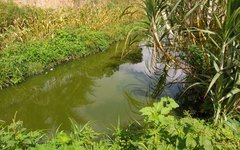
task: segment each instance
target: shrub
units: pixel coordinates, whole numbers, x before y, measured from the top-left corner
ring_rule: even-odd
[[[173,99],[169,98],[162,98],[160,102],[153,104],[153,107],[147,107],[141,110],[142,114],[146,116],[145,120],[146,126],[146,130],[144,134],[141,138],[142,142],[136,142],[140,149],[146,147],[149,149],[208,149],[206,150],[213,149],[237,149],[240,145],[240,135],[235,133],[225,126],[214,126],[211,124],[207,123],[203,120],[195,119],[188,116],[182,118],[178,118],[170,114],[172,110],[178,107],[178,105]]]

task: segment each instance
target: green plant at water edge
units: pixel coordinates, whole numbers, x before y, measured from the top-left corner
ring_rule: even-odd
[[[71,120],[72,124],[72,131],[68,132],[62,131],[59,128],[52,136],[48,136],[41,131],[29,131],[22,127],[22,122],[13,122],[11,125],[7,126],[2,125],[0,129],[0,145],[1,149],[32,149],[41,150],[50,149],[48,150],[57,149],[77,149],[118,150],[122,149],[126,150],[149,149],[149,150],[158,149],[167,149],[171,150],[176,149],[204,149],[209,150],[214,149],[228,149],[226,150],[238,149],[240,145],[240,122],[232,120],[232,123],[229,122],[227,126],[214,126],[208,123],[203,120],[195,119],[188,115],[182,118],[176,117],[172,112],[179,106],[172,98],[166,97],[155,103],[151,106],[141,109],[141,112],[144,117],[143,123],[135,122],[131,123],[128,127],[121,128],[120,125],[116,127],[112,134],[100,133],[94,132],[88,124],[81,126],[77,125],[77,123]]]
[[[16,122],[15,123],[15,119],[11,124],[5,127],[3,124],[0,127],[0,149],[5,150],[25,149],[29,148],[34,147],[42,140],[45,135],[42,131],[27,131],[27,129],[23,127],[23,122],[20,121]]]
[[[139,3],[140,7],[139,8],[145,16],[145,20],[141,22],[140,26],[132,30],[137,32],[137,34],[141,33],[146,40],[153,48],[153,56],[152,60],[153,62],[153,66],[157,63],[162,63],[166,65],[168,69],[171,68],[179,68],[189,75],[194,76],[190,70],[193,66],[189,63],[181,58],[182,52],[183,47],[187,45],[184,42],[184,37],[187,35],[183,35],[183,31],[185,31],[187,27],[185,26],[184,22],[188,22],[188,15],[192,13],[193,9],[183,11],[181,10],[186,3],[187,6],[188,1],[180,0],[174,0],[170,1],[164,0],[144,0]]]
[[[146,107],[141,110],[142,114],[145,116],[146,130],[142,137],[142,141],[135,143],[142,149],[208,149],[206,150],[213,149],[237,149],[240,143],[239,138],[239,132],[237,136],[231,131],[229,129],[222,126],[219,126],[215,128],[211,125],[207,123],[202,120],[191,118],[189,115],[183,118],[178,118],[172,115],[171,116],[171,111],[179,106],[173,99],[169,98],[162,98],[159,103],[154,103],[152,107]],[[224,141],[228,139],[228,145]]]
[[[67,61],[74,58],[84,57],[90,54],[93,54],[97,52],[103,51],[108,48],[111,42],[109,36],[102,32],[95,31],[83,26],[77,29],[68,28],[61,30],[56,31],[53,38],[49,38],[44,40],[39,40],[31,41],[24,43],[17,43],[13,44],[4,50],[0,58],[0,88],[16,84],[22,81],[25,77],[40,73],[45,69],[53,66],[64,61]]]
[[[200,84],[206,87],[207,85],[206,93],[205,95],[206,99],[211,99],[214,109],[214,120],[215,124],[225,121],[229,118],[233,117],[238,118],[240,106],[240,61],[239,63],[240,57],[240,22],[240,1],[230,0],[227,4],[225,16],[224,20],[222,22],[222,16],[218,16],[213,13],[214,18],[217,25],[213,31],[209,30],[198,30],[205,34],[209,41],[205,44],[206,53],[209,58],[209,65],[207,71],[203,74],[204,78],[200,78],[200,82],[194,84]]]
[[[139,5],[145,15],[145,19],[140,29],[148,38],[148,40],[153,48],[154,57],[151,59],[154,61],[153,65],[159,62],[164,63],[169,68],[179,68],[189,75],[189,81],[195,83],[188,87],[195,87],[199,89],[196,99],[200,100],[200,103],[212,103],[213,116],[215,124],[232,117],[238,117],[240,108],[239,69],[239,46],[240,33],[239,18],[239,1],[237,0],[222,1],[206,0],[202,1],[192,0],[190,4],[188,0],[174,0],[170,1],[162,0],[143,0]],[[175,49],[182,49],[183,51],[176,51]],[[208,107],[205,111],[209,110]]]
[[[94,140],[99,134],[93,131],[90,127],[88,123],[83,126],[81,126],[77,125],[74,121],[70,119],[70,120],[72,124],[72,133],[71,131],[68,135],[66,132],[62,131],[57,131],[53,136],[51,139],[49,139],[43,143],[42,144],[38,143],[35,148],[36,149],[91,149],[96,144],[94,141]]]
[[[228,2],[228,6],[226,20],[223,24],[219,23],[220,35],[216,34],[220,37],[219,41],[214,39],[211,41],[215,42],[217,48],[219,49],[220,53],[217,54],[211,53],[210,56],[212,59],[216,74],[212,79],[207,92],[211,94],[213,98],[212,100],[214,105],[215,111],[214,120],[215,118],[215,124],[219,120],[223,119],[226,120],[229,115],[233,115],[240,110],[240,63],[240,29],[240,1],[233,0]],[[239,115],[239,113],[236,114]]]

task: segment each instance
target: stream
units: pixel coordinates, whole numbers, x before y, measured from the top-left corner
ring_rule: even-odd
[[[16,119],[24,121],[24,127],[31,129],[45,129],[54,130],[61,125],[61,129],[69,130],[71,126],[69,118],[73,119],[78,123],[82,125],[89,122],[95,130],[100,131],[117,125],[119,121],[123,126],[140,117],[138,110],[149,103],[148,93],[153,80],[149,75],[149,70],[147,66],[147,61],[152,57],[151,50],[145,46],[141,46],[137,53],[122,60],[120,59],[121,53],[117,52],[114,45],[106,51],[60,65],[52,69],[46,71],[42,74],[27,78],[23,83],[4,89],[0,91],[0,120],[4,120],[8,125],[12,120],[16,112]],[[174,97],[179,92],[178,85],[174,85],[166,87],[162,95]],[[178,71],[173,73],[175,79],[180,73]]]

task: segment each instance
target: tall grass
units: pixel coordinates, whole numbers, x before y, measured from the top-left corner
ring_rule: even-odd
[[[27,41],[31,39],[43,39],[47,37],[52,36],[55,30],[58,30],[67,27],[77,28],[81,26],[87,26],[95,30],[108,30],[109,34],[111,33],[115,33],[114,29],[110,29],[108,25],[113,25],[117,24],[120,26],[127,23],[131,22],[137,19],[137,16],[130,16],[126,19],[120,20],[118,19],[123,6],[128,5],[123,2],[113,1],[109,0],[102,0],[101,3],[94,4],[90,2],[85,4],[79,8],[52,9],[46,9],[34,8],[25,6],[19,7],[13,3],[6,3],[0,0],[0,7],[1,19],[0,30],[1,34],[0,39],[0,50],[15,42],[23,42]]]
[[[215,111],[214,116],[214,120],[216,124],[220,120],[227,120],[227,118],[235,114],[233,113],[239,112],[240,108],[240,86],[239,82],[240,76],[240,66],[239,62],[240,58],[240,44],[239,46],[240,40],[240,18],[239,20],[240,14],[240,1],[231,0],[233,1],[228,1],[226,14],[226,18],[223,22],[217,17],[215,17],[216,21],[218,24],[218,30],[215,32],[209,34],[209,38],[214,45],[217,51],[208,51],[210,58],[211,68],[214,68],[213,73],[215,75],[210,78],[210,81],[206,95],[209,94],[213,103],[214,109]]]
[[[233,116],[238,118],[240,105],[239,73],[240,73],[238,60],[240,59],[239,55],[240,46],[239,48],[240,31],[239,33],[240,25],[239,19],[240,17],[240,5],[239,1],[233,0],[229,1],[203,1],[196,3],[194,8],[190,9],[191,13],[187,13],[184,17],[186,21],[183,22],[189,35],[188,38],[192,42],[187,42],[188,45],[192,44],[199,48],[204,61],[192,69],[196,74],[195,82],[193,85],[200,89],[203,90],[202,96],[206,102],[210,100],[213,106],[214,114],[213,116],[215,124],[226,121]],[[187,61],[192,59],[197,60],[193,57]],[[196,18],[194,22],[194,18]]]

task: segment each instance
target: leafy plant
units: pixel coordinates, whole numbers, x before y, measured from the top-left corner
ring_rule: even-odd
[[[162,98],[159,103],[154,103],[152,107],[146,107],[141,110],[142,114],[147,117],[145,119],[146,127],[146,131],[141,139],[142,141],[136,143],[140,148],[145,149],[236,149],[239,144],[239,137],[233,134],[235,133],[228,128],[220,126],[216,129],[211,125],[202,120],[195,119],[190,117],[189,115],[183,118],[178,118],[172,115],[171,116],[171,111],[179,106],[173,99],[169,98]],[[229,144],[223,144],[226,139],[228,139]]]
[[[31,147],[35,147],[37,143],[41,141],[45,135],[42,131],[29,131],[25,128],[23,128],[23,122],[20,121],[16,122],[15,123],[15,119],[9,126],[5,127],[2,125],[1,124],[0,135],[0,146],[2,150],[7,150],[22,149],[26,149]]]

